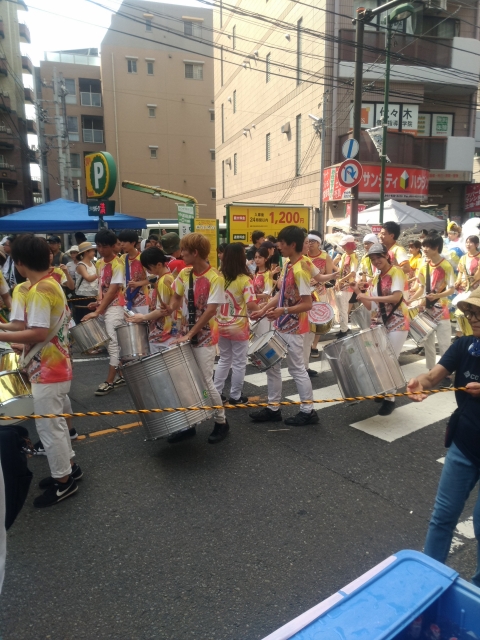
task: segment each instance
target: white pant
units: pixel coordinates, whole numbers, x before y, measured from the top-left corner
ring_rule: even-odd
[[[230,394],[231,399],[239,400],[242,392],[246,368],[246,358],[249,345],[249,340],[237,341],[231,340],[222,336],[219,336],[220,359],[217,365],[214,377],[214,383],[218,393],[222,393],[230,368],[232,369]]]
[[[67,424],[64,418],[50,418],[46,419],[36,419],[36,425],[37,431],[46,453],[52,478],[59,478],[69,475],[71,471],[70,459],[74,457]],[[71,381],[66,382],[42,384],[36,383],[31,383],[34,408],[36,414],[57,414],[64,413],[65,400],[71,385]]]
[[[408,336],[408,331],[392,331],[387,334],[391,345],[393,349],[397,359],[399,358],[401,351],[406,340]],[[395,398],[385,398],[385,400],[395,402]]]
[[[308,371],[309,368],[309,364],[311,352],[311,347],[315,338],[315,334],[311,332],[303,334],[303,354],[305,367]]]
[[[303,335],[280,333],[281,337],[287,342],[288,348],[286,360],[288,370],[295,382],[302,402],[300,406],[300,411],[310,413],[313,408],[311,404],[305,404],[304,401],[309,401],[313,400],[313,393],[311,381],[306,371],[303,354]],[[282,393],[281,360],[272,367],[266,371],[268,388],[268,399],[269,403],[280,402]],[[279,406],[268,406],[272,410],[277,411]]]
[[[217,405],[222,405],[222,401],[220,395],[213,382],[213,375],[216,350],[215,346],[208,346],[204,347],[193,347],[193,353],[198,365],[204,376],[206,381],[212,404]],[[225,411],[223,408],[215,410],[214,417],[217,423],[225,423]]]
[[[346,332],[348,329],[348,317],[349,301],[353,293],[349,291],[339,291],[335,293],[339,319],[340,329],[342,332]]]
[[[105,324],[105,328],[110,340],[107,344],[107,348],[110,358],[109,365],[116,367],[119,363],[119,346],[116,333],[115,328],[126,324],[124,310],[122,306],[109,306],[104,315],[99,317],[104,319],[103,320]]]
[[[427,369],[430,370],[435,366],[436,362],[435,333],[437,339],[440,356],[444,354],[451,345],[451,324],[449,319],[442,319],[438,324],[436,329],[427,339],[424,343],[426,362]]]

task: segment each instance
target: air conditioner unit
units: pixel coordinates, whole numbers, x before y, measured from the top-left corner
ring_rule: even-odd
[[[426,8],[430,9],[447,10],[447,0],[426,0],[425,3]]]
[[[281,133],[284,133],[289,134],[291,129],[290,126],[290,122],[288,122],[282,126],[281,129]]]
[[[225,161],[225,164],[229,166],[231,169],[231,163],[232,165],[231,158],[227,158]]]

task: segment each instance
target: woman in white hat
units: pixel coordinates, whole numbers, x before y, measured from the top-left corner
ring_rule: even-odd
[[[88,304],[96,301],[98,290],[98,280],[96,268],[93,259],[96,253],[96,246],[87,241],[82,243],[78,247],[78,257],[76,269],[76,286],[75,293],[77,298],[85,298],[81,302],[81,306],[74,306],[75,322],[79,323],[85,315],[90,312],[87,307]]]

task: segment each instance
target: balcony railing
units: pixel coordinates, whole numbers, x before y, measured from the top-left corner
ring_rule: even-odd
[[[80,92],[81,100],[81,105],[83,106],[102,107],[101,95],[100,93]]]
[[[31,42],[30,31],[28,27],[25,23],[19,23],[19,29],[20,39],[24,42],[29,43]]]
[[[15,165],[12,165],[6,162],[2,161],[1,163],[0,161],[0,169],[15,171]]]
[[[396,34],[392,41],[392,46],[391,50],[392,64],[419,66],[431,66],[450,69],[452,61],[452,51],[453,39],[424,36],[420,37],[406,34]],[[374,63],[379,64],[385,64],[385,32],[365,31],[364,36],[364,64]],[[339,60],[347,62],[355,62],[355,30],[341,29],[340,37]]]
[[[103,130],[91,129],[87,129],[83,128],[83,141],[89,143],[104,143],[104,134]]]
[[[3,94],[0,93],[0,110],[1,110],[9,112],[11,111],[11,101],[9,95],[5,93]]]
[[[4,133],[5,134],[12,135],[12,129],[4,125],[0,125],[0,134]]]
[[[33,67],[31,59],[27,55],[23,55],[21,56],[22,60],[22,69],[28,73],[32,74],[33,72]]]
[[[36,123],[35,121],[31,119],[27,119],[26,121],[27,131],[30,133],[36,134],[37,132],[37,128]]]
[[[34,94],[32,89],[28,87],[24,87],[24,91],[25,101],[28,102],[33,103],[34,101]]]

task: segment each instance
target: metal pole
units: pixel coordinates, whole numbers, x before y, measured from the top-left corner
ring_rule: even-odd
[[[387,18],[386,45],[386,61],[385,84],[384,104],[383,125],[381,164],[380,193],[380,217],[379,222],[383,225],[385,188],[385,175],[387,152],[388,113],[389,97],[390,71],[390,55],[392,35],[392,30],[390,21]]]
[[[57,138],[58,154],[59,180],[60,184],[61,197],[68,200],[68,192],[65,183],[65,161],[63,145],[62,132],[63,134],[62,118],[60,114],[59,104],[60,98],[58,88],[57,72],[55,67],[53,71],[53,85],[54,93],[55,115],[56,134]]]
[[[323,234],[324,219],[323,210],[323,200],[324,178],[323,176],[325,164],[325,156],[326,146],[325,133],[326,125],[325,127],[326,107],[326,97],[329,92],[325,92],[323,96],[322,113],[322,118],[318,132],[320,136],[321,143],[320,166],[320,183],[319,206],[319,213],[317,223],[315,227],[318,230]]]
[[[355,55],[354,89],[353,138],[357,140],[360,146],[361,130],[361,113],[363,86],[363,57],[365,17],[365,10],[361,8],[357,10],[356,26]],[[351,189],[352,196],[351,205],[351,227],[356,229],[358,220],[358,205],[359,187],[357,186]],[[360,161],[360,149],[356,159]]]

